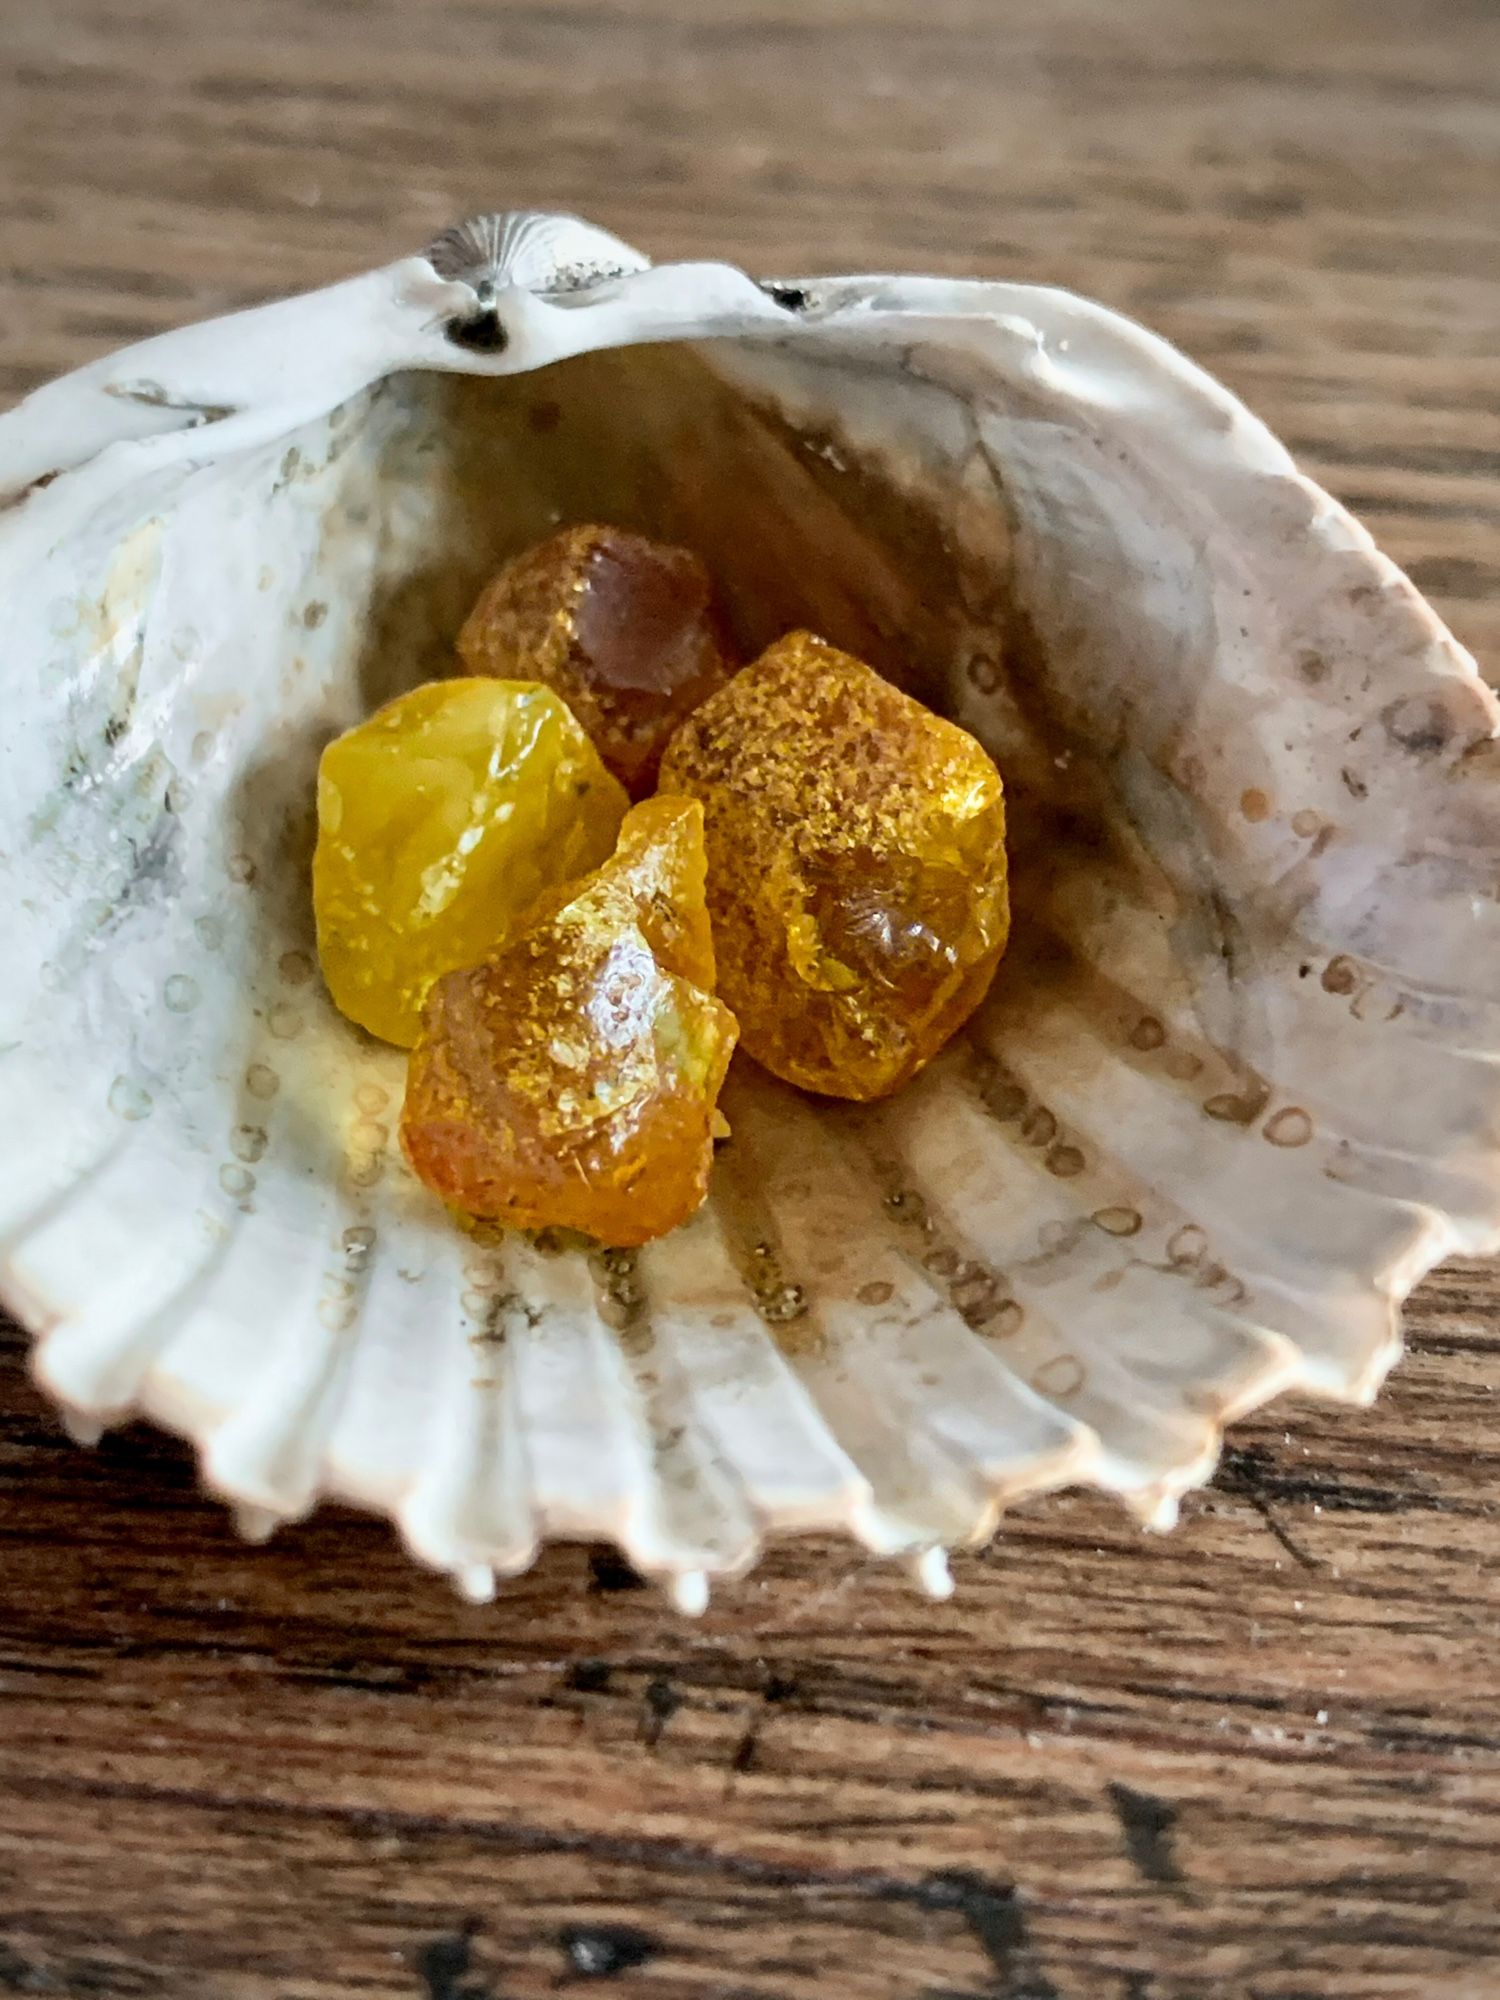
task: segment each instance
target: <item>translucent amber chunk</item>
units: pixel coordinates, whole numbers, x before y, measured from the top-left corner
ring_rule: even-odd
[[[387,1041],[407,1046],[416,1038],[423,996],[436,975],[483,958],[543,892],[594,867],[610,854],[629,802],[562,701],[547,688],[486,678],[463,678],[424,685],[392,702],[326,747],[318,775],[318,838],[312,878],[320,957],[327,984],[342,1013]]]
[[[681,725],[661,763],[662,787],[701,799],[706,813],[708,891],[722,996],[738,1017],[744,1048],[775,1075],[810,1090],[863,1101],[893,1092],[927,1062],[979,1004],[1003,951],[1009,924],[1001,778],[975,739],[894,688],[857,660],[804,632],[775,644]]]
[[[652,790],[662,749],[677,724],[733,672],[706,569],[692,552],[613,527],[577,526],[565,529],[509,563],[483,593],[458,637],[459,652],[470,673],[539,680],[559,692],[590,735],[604,762],[637,798]]]
[[[714,996],[714,954],[705,902],[702,810],[693,800],[658,796],[629,813],[614,857],[590,877],[543,899],[510,942],[485,964],[446,975],[431,988],[411,1062],[400,1136],[408,1158],[422,1182],[458,1210],[522,1227],[570,1226],[613,1246],[634,1246],[666,1232],[695,1211],[705,1196],[717,1123],[715,1104],[737,1037],[733,1015]]]

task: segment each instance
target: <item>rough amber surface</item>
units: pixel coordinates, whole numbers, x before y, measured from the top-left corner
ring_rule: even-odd
[[[660,767],[663,789],[701,799],[706,813],[709,898],[722,996],[739,1018],[744,1048],[774,1074],[812,1091],[863,1101],[892,1093],[932,1057],[982,999],[1005,945],[1009,927],[1002,785],[993,761],[970,735],[926,710],[858,661],[805,632],[780,640],[694,713],[675,734]]]
[[[546,687],[486,678],[462,678],[420,686],[329,744],[320,763],[313,885],[320,957],[327,984],[340,1011],[379,1037],[404,1046],[415,1040],[426,989],[438,974],[484,958],[546,889],[589,871],[610,854],[629,802],[562,701]]]
[[[590,735],[606,765],[637,798],[652,790],[662,749],[677,724],[734,672],[706,569],[692,552],[613,527],[577,526],[565,529],[508,563],[482,595],[457,639],[460,654],[470,673],[540,680],[560,693]]]
[[[570,1226],[613,1246],[634,1246],[666,1232],[696,1210],[706,1193],[716,1121],[715,1103],[737,1038],[733,1014],[713,996],[714,954],[705,901],[702,811],[695,801],[659,796],[635,808],[626,819],[614,858],[585,880],[544,898],[510,942],[486,964],[448,974],[432,987],[410,1063],[401,1134],[408,1160],[427,1186],[458,1210],[522,1227]]]

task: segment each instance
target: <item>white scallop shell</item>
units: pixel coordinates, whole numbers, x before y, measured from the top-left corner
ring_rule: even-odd
[[[1157,1526],[1212,1468],[1223,1423],[1287,1387],[1366,1399],[1397,1355],[1399,1301],[1441,1255],[1494,1248],[1500,1231],[1500,824],[1495,701],[1419,595],[1234,399],[1162,342],[1094,304],[1037,287],[905,278],[815,280],[766,289],[721,265],[652,268],[586,225],[535,217],[472,226],[441,251],[288,302],[154,340],[45,388],[0,421],[0,592],[9,618],[0,846],[7,976],[0,998],[0,1286],[36,1334],[36,1375],[83,1430],[143,1412],[194,1440],[208,1481],[261,1530],[333,1493],[391,1515],[412,1551],[481,1595],[555,1535],[609,1538],[693,1610],[775,1530],[843,1528],[945,1588],[944,1548],[988,1535],[1007,1500],[1073,1481],[1109,1488]],[[891,1105],[833,1112],[747,1074],[736,1082],[713,1201],[690,1225],[631,1259],[476,1247],[410,1179],[392,1139],[403,1061],[345,1026],[315,977],[305,874],[319,746],[394,686],[435,670],[485,570],[553,520],[601,514],[687,536],[721,569],[750,640],[802,619],[885,662],[908,655],[954,714],[996,747],[1011,787],[1018,917],[1015,946],[975,1030]],[[463,345],[477,305],[493,309],[503,348]]]

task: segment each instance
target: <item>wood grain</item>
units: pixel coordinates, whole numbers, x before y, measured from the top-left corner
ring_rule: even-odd
[[[467,1608],[408,1565],[376,1524],[333,1511],[257,1550],[239,1545],[174,1443],[132,1431],[85,1455],[67,1443],[27,1382],[19,1333],[0,1343],[0,1993],[177,2000],[525,2000],[594,1979],[647,2000],[1480,2000],[1500,1994],[1500,1436],[1496,1273],[1474,1265],[1441,1273],[1412,1308],[1412,1354],[1372,1413],[1289,1405],[1236,1431],[1219,1479],[1170,1539],[1143,1538],[1103,1500],[1070,1495],[1022,1510],[939,1608],[843,1547],[792,1544],[687,1626],[604,1555],[558,1549],[490,1609]],[[1500,14],[1488,0],[1053,0],[1043,7],[1000,0],[251,0],[215,10],[178,0],[17,1],[0,52],[0,398],[139,335],[386,259],[474,208],[576,206],[660,256],[727,254],[768,272],[890,266],[989,271],[1075,286],[1147,319],[1231,382],[1366,521],[1482,658],[1499,659]]]

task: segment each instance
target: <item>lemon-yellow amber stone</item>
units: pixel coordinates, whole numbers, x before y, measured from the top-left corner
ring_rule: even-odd
[[[606,765],[637,798],[652,790],[662,749],[677,724],[734,671],[707,570],[692,551],[614,527],[582,525],[565,528],[509,562],[483,593],[458,636],[458,649],[468,671],[539,680],[560,692],[587,731]]]
[[[543,892],[598,865],[612,849],[629,801],[563,702],[544,686],[484,678],[460,678],[421,686],[387,705],[330,744],[321,758],[318,787],[318,838],[312,874],[319,949],[325,980],[341,1012],[377,1036],[403,1046],[415,1041],[425,992],[437,975],[484,958]]]
[[[615,855],[590,877],[545,897],[488,963],[445,975],[431,989],[410,1063],[400,1135],[407,1157],[425,1185],[465,1213],[521,1227],[569,1226],[620,1248],[651,1240],[688,1218],[706,1195],[716,1123],[715,1104],[737,1037],[733,1015],[714,996],[714,953],[705,901],[702,809],[693,801],[659,795],[628,814]]]
[[[775,644],[686,719],[668,746],[661,768],[662,789],[701,799],[706,813],[708,892],[722,996],[739,1018],[743,1047],[775,1075],[812,1091],[861,1101],[889,1095],[931,1059],[982,999],[1005,945],[1009,925],[1002,783],[995,765],[975,739],[893,687],[866,666],[808,633],[794,633]]]

